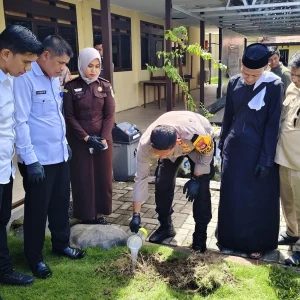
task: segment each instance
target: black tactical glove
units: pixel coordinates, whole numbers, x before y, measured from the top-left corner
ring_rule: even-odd
[[[188,201],[192,202],[198,197],[199,189],[200,186],[199,181],[201,176],[194,176],[193,174],[192,179],[185,183],[183,190],[183,194],[187,193],[186,194],[186,199],[188,199]]]
[[[27,167],[28,181],[32,183],[38,183],[42,182],[45,177],[44,169],[42,165],[38,162],[37,162],[27,165]]]
[[[129,226],[130,226],[131,232],[133,232],[137,233],[140,228],[141,220],[140,214],[139,213],[137,214],[133,214],[133,216]]]
[[[258,179],[261,180],[265,178],[269,175],[270,171],[270,168],[269,167],[265,167],[260,165],[257,165],[255,170],[255,174]]]
[[[100,152],[100,151],[104,150],[105,146],[101,141],[102,139],[99,137],[94,136],[90,136],[87,141],[88,145],[90,145],[96,152]]]
[[[68,156],[69,155],[68,160],[69,162],[72,158],[72,151],[69,145],[67,143]]]

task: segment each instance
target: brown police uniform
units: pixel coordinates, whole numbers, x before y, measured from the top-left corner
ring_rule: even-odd
[[[300,89],[297,88],[293,82],[286,91],[286,98],[283,104],[280,132],[275,161],[280,165],[280,192],[282,207],[286,222],[287,228],[286,230],[289,235],[293,237],[300,237]],[[300,251],[299,245],[296,251]]]
[[[156,209],[161,224],[170,222],[170,217],[173,212],[172,205],[177,171],[184,157],[188,156],[191,166],[191,171],[204,175],[200,185],[199,196],[194,202],[193,207],[194,218],[200,232],[201,230],[206,237],[206,229],[211,217],[211,200],[209,186],[209,182],[214,174],[213,161],[213,147],[209,149],[202,148],[202,153],[195,149],[192,140],[196,135],[206,137],[213,142],[213,129],[209,121],[204,117],[199,114],[188,111],[173,111],[164,114],[151,124],[143,135],[138,146],[137,153],[137,168],[134,187],[133,188],[133,202],[143,202],[147,200],[149,196],[148,191],[148,179],[150,168],[150,159],[154,157],[150,140],[152,130],[158,125],[169,125],[175,128],[178,135],[178,139],[182,139],[182,143],[176,145],[174,153],[168,159],[159,159],[156,171],[155,193]]]
[[[70,162],[70,169],[73,203],[73,216],[81,220],[91,220],[98,214],[109,215],[112,210],[112,150],[113,146],[112,139],[112,129],[114,125],[115,104],[111,84],[104,79],[100,78],[89,85],[79,77],[66,84],[63,97],[64,111],[67,128],[67,140],[73,152],[72,158]],[[89,150],[89,145],[83,140],[87,135],[101,137],[107,140],[108,145],[108,149],[98,153],[91,154]]]

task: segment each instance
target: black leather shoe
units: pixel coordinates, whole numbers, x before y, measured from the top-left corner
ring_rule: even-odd
[[[97,223],[95,224],[106,225],[111,225],[111,223],[107,222],[106,218],[104,217],[100,217],[98,218],[97,218],[95,222]]]
[[[40,262],[38,263],[32,267],[32,271],[34,276],[41,279],[45,279],[51,277],[52,273],[49,267],[43,262]]]
[[[193,239],[192,248],[193,250],[198,252],[203,253],[207,250],[206,243],[206,239],[202,239],[204,238],[201,236],[199,236],[193,235]]]
[[[161,244],[164,240],[168,238],[173,237],[176,235],[176,231],[175,231],[173,226],[171,223],[168,227],[164,227],[160,226],[151,236],[149,239],[150,242],[152,243]]]
[[[25,274],[19,273],[13,269],[8,272],[0,276],[0,283],[2,284],[15,285],[19,285],[26,286],[31,285],[34,281],[33,277]]]
[[[79,259],[83,258],[86,254],[86,252],[82,250],[77,248],[68,247],[62,250],[56,249],[53,248],[53,253],[65,256],[71,259]]]
[[[278,245],[292,245],[296,243],[299,239],[299,237],[293,237],[289,235],[285,232],[281,232],[283,233],[280,233],[278,240]]]

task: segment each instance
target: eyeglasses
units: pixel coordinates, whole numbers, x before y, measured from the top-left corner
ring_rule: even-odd
[[[291,73],[291,77],[297,77],[297,79],[300,79],[300,75],[295,74]]]

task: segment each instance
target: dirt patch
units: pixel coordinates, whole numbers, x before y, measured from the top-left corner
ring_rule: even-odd
[[[116,272],[125,277],[132,277],[138,274],[146,276],[150,285],[158,280],[163,280],[175,289],[183,290],[190,293],[198,293],[204,296],[209,295],[222,285],[226,283],[235,284],[235,279],[230,273],[228,266],[222,257],[216,254],[207,252],[206,254],[199,254],[195,253],[188,256],[182,256],[165,260],[161,255],[157,254],[153,255],[145,254],[139,256],[136,269],[133,272],[131,265],[131,258],[129,254],[125,254],[110,264],[104,266],[102,265],[96,268],[96,274],[109,271],[110,272]]]

